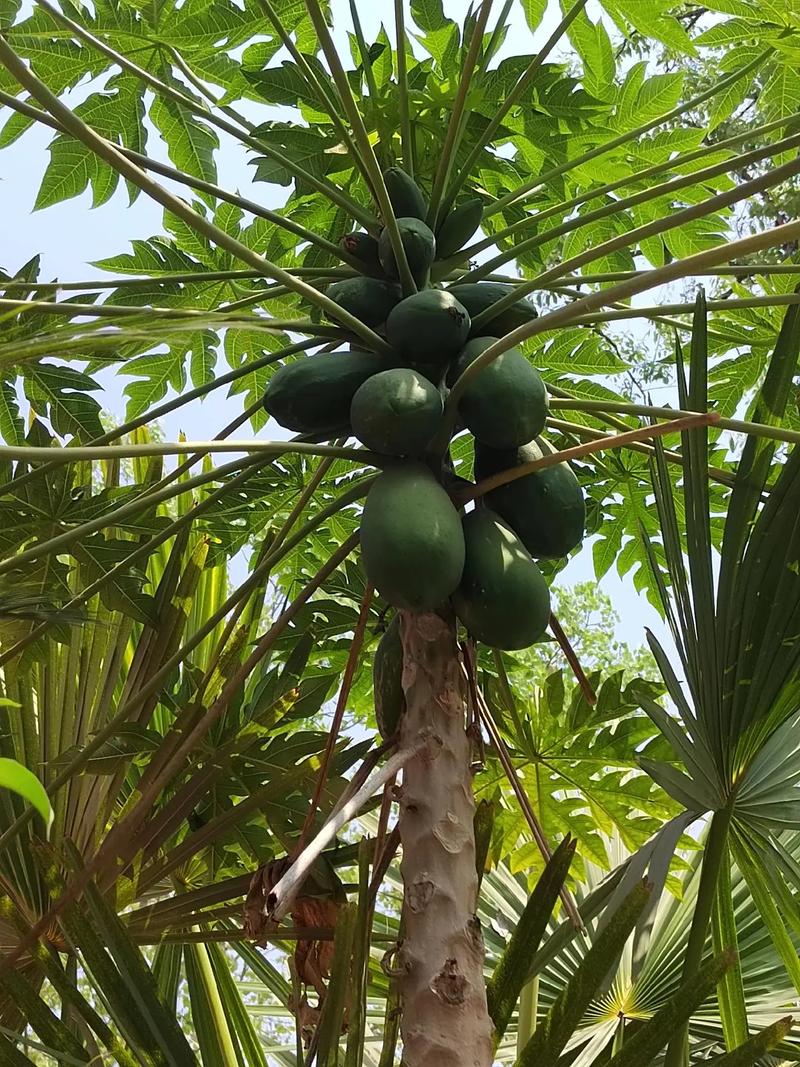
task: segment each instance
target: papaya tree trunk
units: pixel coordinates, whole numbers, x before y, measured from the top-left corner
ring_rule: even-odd
[[[404,1067],[489,1067],[493,1063],[490,1025],[483,972],[484,944],[476,912],[478,881],[476,872],[469,742],[465,730],[464,691],[454,622],[434,614],[401,613],[401,630],[404,654],[403,685],[407,704],[400,731],[403,748],[425,740],[424,748],[406,765],[400,801],[400,826],[406,931],[399,955]]]

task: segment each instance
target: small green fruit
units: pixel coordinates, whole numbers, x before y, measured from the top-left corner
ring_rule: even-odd
[[[373,664],[373,688],[375,715],[381,737],[385,740],[392,738],[396,733],[406,709],[406,701],[402,684],[403,662],[403,652],[399,614],[396,614],[381,638],[374,655]]]
[[[396,217],[415,217],[424,221],[427,214],[427,202],[421,190],[414,180],[401,167],[391,167],[384,172],[383,176],[390,202]]]
[[[264,396],[264,409],[285,428],[300,433],[321,433],[331,431],[349,432],[349,418],[352,399],[360,385],[370,377],[386,367],[386,359],[374,353],[353,350],[346,352],[322,353],[300,359],[280,367],[270,378]]]
[[[483,201],[479,198],[474,198],[463,203],[454,208],[447,216],[439,228],[436,235],[437,245],[437,259],[443,259],[453,255],[462,249],[473,236],[481,224],[483,213]]]
[[[341,238],[340,245],[347,260],[352,266],[366,276],[378,278],[384,278],[385,274],[380,262],[377,239],[367,232],[353,232]]]
[[[434,260],[436,252],[436,240],[434,234],[424,222],[414,217],[397,218],[397,224],[410,271],[418,287],[422,287],[426,284],[431,265]],[[392,278],[397,278],[399,273],[388,229],[382,231],[378,245],[380,262],[386,274]]]
[[[516,287],[505,282],[476,282],[458,283],[449,287],[447,291],[453,294],[467,309],[472,320],[494,304],[514,292]],[[502,336],[521,326],[534,321],[538,316],[538,311],[529,299],[522,297],[509,308],[475,328],[476,334]]]
[[[373,328],[385,322],[392,309],[401,298],[400,288],[395,283],[367,277],[354,277],[333,283],[327,290],[328,297],[367,326]]]
[[[439,290],[427,289],[406,298],[394,307],[386,322],[386,332],[389,343],[409,362],[422,365],[428,364],[443,367],[460,351],[467,339],[470,328],[470,317],[463,305],[450,293]]]
[[[479,506],[464,518],[465,562],[461,583],[452,598],[456,614],[473,637],[491,647],[510,651],[526,648],[542,637],[550,619],[550,596],[547,584],[533,559],[513,530],[497,515],[484,506]]]
[[[396,607],[418,612],[432,611],[446,600],[455,590],[460,580],[464,562],[464,539],[459,516],[449,496],[428,468],[421,464],[404,462],[384,471],[372,485],[364,506],[361,525],[362,561],[369,581],[387,601]]]
[[[409,368],[396,368],[383,371],[366,380],[356,392],[351,406],[350,419],[353,433],[367,447],[377,452],[389,455],[417,457],[422,454],[438,428],[442,417],[443,404],[440,392],[426,377]]]
[[[496,358],[470,381],[458,404],[458,411],[465,424],[477,440],[494,448],[515,448],[528,442],[544,430],[548,408],[548,396],[543,380],[536,370],[518,349],[510,349]],[[451,386],[469,366],[497,341],[495,337],[480,337],[469,340],[451,368],[447,378]]]
[[[533,557],[543,559],[558,559],[566,556],[581,543],[585,532],[586,510],[583,491],[569,464],[563,462],[526,475],[490,491],[487,495],[487,503],[512,527]],[[554,451],[541,437],[516,449],[496,450],[475,442],[475,472],[477,481],[538,459]]]

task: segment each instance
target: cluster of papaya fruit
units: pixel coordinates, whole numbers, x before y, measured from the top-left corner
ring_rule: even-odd
[[[369,580],[393,607],[419,612],[434,610],[448,600],[471,636],[492,647],[510,650],[527,647],[543,635],[550,617],[549,589],[534,559],[564,558],[582,540],[585,522],[584,496],[571,468],[563,463],[526,475],[493,490],[470,512],[460,515],[447,488],[457,482],[441,439],[445,397],[463,372],[500,337],[537,317],[536,308],[521,298],[492,319],[490,308],[514,290],[508,283],[483,281],[450,284],[446,289],[430,287],[431,268],[457,253],[480,227],[482,208],[478,198],[454,207],[434,232],[427,224],[428,207],[422,191],[409,175],[396,166],[383,174],[416,293],[404,297],[397,279],[400,274],[387,228],[376,238],[366,233],[350,233],[342,239],[343,258],[361,273],[328,286],[327,296],[389,341],[394,357],[367,351],[354,342],[347,351],[313,355],[279,368],[269,382],[264,401],[266,410],[284,427],[297,432],[335,436],[352,435],[387,461],[367,497],[361,521],[362,560]],[[540,438],[548,414],[548,395],[541,377],[519,350],[510,349],[484,367],[468,383],[459,400],[457,433],[466,427],[473,437],[477,480],[539,458],[552,449]],[[376,703],[379,674],[395,681],[381,683],[382,690],[397,684],[399,634],[395,621],[383,637],[376,659]]]

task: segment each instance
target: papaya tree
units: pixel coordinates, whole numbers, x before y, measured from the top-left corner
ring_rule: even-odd
[[[800,220],[732,233],[751,205],[800,173],[797,88],[791,77],[800,26],[790,3],[630,4],[478,2],[396,1],[390,11],[305,0],[69,4],[38,0],[31,12],[13,1],[0,8],[0,141],[10,161],[32,127],[53,131],[36,207],[91,191],[95,207],[144,194],[163,209],[163,232],[108,253],[89,280],[44,279],[38,255],[1,277],[3,755],[39,775],[53,809],[50,841],[22,795],[4,793],[1,842],[4,894],[3,1057],[24,1063],[20,1046],[83,1062],[103,1051],[125,1063],[299,1063],[393,1064],[399,1036],[405,1065],[492,1064],[513,1018],[519,1067],[574,1058],[683,1065],[708,1052],[749,1064],[787,1037],[786,1011],[749,1020],[733,884],[741,873],[795,989],[797,864],[781,835],[797,828],[793,730],[798,672],[797,424],[789,403],[799,344],[796,246]],[[616,566],[670,623],[675,654],[650,641],[663,684],[584,667],[550,602],[564,565],[587,539],[597,580]],[[701,817],[709,821],[679,978],[636,1032],[585,1029],[622,954],[646,943],[683,832]],[[640,320],[658,332],[671,404],[632,401],[618,324]],[[522,871],[531,893],[505,949],[494,943],[486,985],[484,870]],[[295,1019],[295,1034],[272,1049],[255,1029],[222,942]],[[227,388],[232,418],[199,441],[163,440],[158,422],[202,405],[206,414]],[[536,1013],[531,989],[558,948],[586,928],[591,947]],[[110,426],[93,394],[111,370],[128,377],[124,421]],[[239,150],[256,166],[251,197],[219,185],[217,163]],[[533,684],[525,669],[528,649],[551,639],[567,667]],[[721,76],[687,91],[681,61],[711,53]],[[629,57],[646,37],[660,43],[672,69],[654,73]],[[716,995],[721,1026],[705,1044],[695,1013]],[[254,946],[275,942],[291,955],[291,984]],[[592,862],[610,876],[585,897],[575,887]],[[181,983],[190,993],[193,1034],[178,1025]],[[631,857],[618,867],[605,839],[619,833]],[[377,902],[399,874],[402,899]],[[758,125],[741,120],[758,96]],[[657,289],[661,304],[633,302]],[[663,289],[687,280],[690,296]]]

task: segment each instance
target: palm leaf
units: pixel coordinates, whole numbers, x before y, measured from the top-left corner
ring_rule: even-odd
[[[648,901],[650,888],[642,884],[632,890],[598,936],[585,958],[554,1002],[548,1014],[523,1049],[517,1061],[519,1067],[530,1067],[534,1064],[555,1064],[598,990],[610,967],[622,949]]]
[[[487,988],[489,1011],[495,1030],[496,1039],[502,1038],[523,986],[527,982],[531,959],[538,948],[548,924],[560,891],[566,878],[575,849],[575,843],[567,837],[553,855],[536,885],[515,927],[506,949],[496,965]]]

